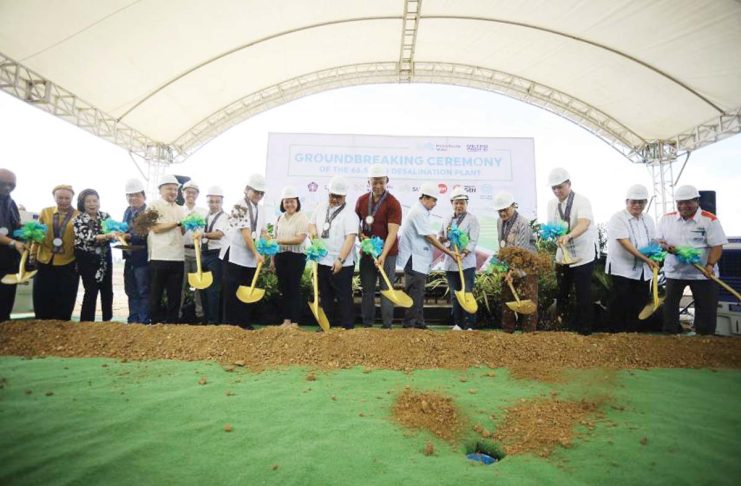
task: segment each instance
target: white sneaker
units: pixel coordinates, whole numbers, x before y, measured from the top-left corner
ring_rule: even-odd
[[[461,331],[463,330],[460,326],[456,325],[452,327],[452,330],[455,331]]]

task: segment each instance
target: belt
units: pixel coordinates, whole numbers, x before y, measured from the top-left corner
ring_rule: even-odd
[[[214,249],[212,250],[206,250],[202,251],[202,254],[205,255],[217,255],[221,252],[220,251],[219,249]]]
[[[184,245],[185,248],[190,249],[195,249],[195,246],[193,245],[189,245],[188,244]]]

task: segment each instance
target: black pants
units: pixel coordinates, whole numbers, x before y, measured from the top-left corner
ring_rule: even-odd
[[[203,272],[212,272],[213,283],[207,288],[202,290],[195,291],[202,294],[202,302],[204,315],[208,324],[216,324],[223,321],[222,314],[222,297],[223,263],[218,256],[219,250],[213,250],[202,252],[202,268]]]
[[[303,273],[306,266],[306,257],[304,254],[289,252],[283,252],[275,255],[274,257],[276,273],[281,297],[279,301],[283,320],[289,320],[293,323],[298,323],[302,310],[306,305],[305,299],[302,299],[300,286]]]
[[[402,324],[406,328],[414,327],[419,328],[426,328],[424,317],[424,299],[426,284],[426,275],[422,273],[414,271],[412,263],[414,257],[410,257],[404,268],[404,280],[405,292],[410,296],[413,301],[412,307],[407,309],[405,312]]]
[[[666,297],[663,307],[663,332],[670,333],[678,333],[681,329],[679,322],[679,306],[685,287],[689,285],[694,301],[695,316],[694,323],[697,334],[706,335],[711,335],[715,333],[717,321],[718,285],[712,280],[694,280],[666,279]]]
[[[223,280],[222,284],[223,292],[223,304],[224,322],[230,324],[236,325],[250,329],[253,320],[255,304],[247,304],[241,301],[237,298],[236,293],[240,285],[250,286],[253,277],[256,271],[255,267],[246,267],[228,262],[228,251],[223,262]]]
[[[101,297],[101,309],[103,321],[110,321],[112,317],[113,291],[112,284],[112,261],[111,252],[107,251],[103,256],[95,253],[80,251],[76,251],[75,254],[77,265],[77,269],[82,281],[84,289],[84,294],[80,317],[80,322],[93,322],[95,319],[95,313],[97,298],[99,292]],[[101,282],[96,281],[95,275],[100,265],[101,258],[105,258],[107,262],[107,269]]]
[[[17,285],[8,285],[0,283],[0,322],[9,320],[14,305],[16,293]],[[19,260],[19,254],[14,248],[6,247],[0,249],[0,279],[8,274],[15,274],[18,272]]]
[[[571,290],[572,284],[575,290],[576,304],[575,315],[573,321],[577,330],[581,333],[591,333],[593,317],[593,305],[591,293],[591,282],[594,266],[594,261],[586,264],[574,267],[566,265],[556,265],[556,272],[558,288],[557,301],[557,308],[558,314],[562,319],[566,318]]]
[[[149,307],[150,317],[152,323],[177,323],[180,304],[181,290],[184,268],[182,261],[173,261],[151,260],[149,265],[150,271],[150,284]],[[163,293],[166,293],[167,299],[166,307],[162,306]]]
[[[346,266],[337,274],[332,274],[332,267],[320,264],[318,267],[318,288],[320,295],[320,304],[326,315],[332,327],[343,327],[350,330],[354,327],[353,320],[353,311],[352,280],[354,272],[354,266]]]
[[[642,321],[638,319],[638,315],[646,304],[651,302],[649,293],[650,287],[650,281],[646,281],[638,279],[633,279],[615,275],[611,275],[612,287],[612,299],[608,306],[608,310],[610,331],[615,332],[638,332],[642,327]]]
[[[35,277],[33,291],[33,302],[36,319],[54,319],[66,321],[70,321],[75,304],[79,283],[79,276],[76,270],[76,265],[74,261],[68,264],[56,266],[49,264],[38,263],[38,273]]]

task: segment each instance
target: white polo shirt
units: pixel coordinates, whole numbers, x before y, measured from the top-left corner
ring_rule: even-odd
[[[194,213],[199,215],[205,218],[209,211],[205,208],[196,206],[192,209],[188,209],[187,205],[182,207],[185,213],[185,217],[189,216]],[[189,230],[184,233],[183,238],[184,245],[194,245],[193,236],[193,230]],[[185,254],[191,256],[195,257],[194,249],[186,248]]]
[[[216,217],[218,213],[206,215],[206,226],[203,232],[209,232],[220,231],[225,235],[220,239],[213,239],[203,238],[203,243],[208,243],[208,251],[216,250],[220,250],[225,246],[227,246],[227,235],[230,229],[229,220],[229,215],[222,210],[220,216]]]
[[[480,224],[475,215],[468,212],[458,227],[463,232],[468,234],[469,238],[469,243],[466,248],[469,252],[466,256],[462,258],[462,269],[476,268],[476,248],[480,233]],[[458,271],[458,266],[456,260],[445,254],[444,261],[444,271]],[[452,221],[453,215],[449,215],[444,221],[443,227],[440,232],[441,235],[447,237],[448,224],[457,221],[457,218]]]
[[[632,216],[626,208],[612,216],[608,224],[607,231],[608,240],[607,245],[607,252],[606,273],[635,280],[650,280],[652,276],[651,268],[644,262],[630,253],[620,244],[619,239],[628,239],[638,249],[646,246],[655,238],[656,232],[654,221],[649,215],[642,214],[638,217]]]
[[[336,215],[332,221],[329,231],[329,237],[323,239],[328,251],[327,255],[317,262],[321,265],[331,266],[338,257],[342,246],[347,236],[352,234],[357,235],[359,228],[359,219],[352,206],[347,203],[342,211]],[[312,215],[310,222],[315,225],[318,237],[321,237],[327,214],[328,202],[322,202],[315,209]],[[342,267],[354,266],[355,262],[355,248],[354,244]],[[330,217],[340,207],[335,207],[330,210]]]
[[[715,215],[698,207],[696,212],[689,220],[684,220],[678,212],[672,212],[663,216],[660,222],[656,238],[665,240],[670,246],[689,246],[701,250],[701,266],[706,266],[710,248],[714,246],[725,245],[728,241],[720,223]],[[664,266],[664,272],[667,278],[693,280],[705,280],[706,278],[703,274],[691,265],[683,264],[673,254],[667,254]],[[718,277],[718,268],[717,263],[712,271]]]
[[[221,251],[219,255],[220,259],[225,260],[226,253],[229,252],[228,261],[244,267],[255,268],[257,265],[256,255],[248,249],[241,231],[243,229],[251,230],[251,224],[248,207],[248,204],[252,207],[253,217],[256,216],[256,228],[252,235],[255,245],[260,237],[262,231],[266,229],[266,217],[264,208],[242,199],[233,206],[229,214],[229,229],[222,241]]]
[[[570,215],[570,228],[573,229],[576,225],[579,219],[586,219],[590,221],[590,225],[582,235],[568,242],[566,246],[572,257],[580,260],[576,263],[569,266],[574,267],[583,265],[593,261],[596,257],[597,231],[592,211],[591,204],[588,199],[578,193],[574,193],[574,197]],[[548,202],[547,221],[550,223],[561,220],[558,207],[565,213],[567,200],[560,203],[557,199],[553,199]],[[556,262],[560,264],[563,260],[562,250],[558,248],[556,254]]]
[[[404,269],[410,257],[412,257],[412,270],[426,275],[430,273],[433,259],[433,246],[426,240],[425,236],[430,235],[435,236],[438,232],[440,228],[436,226],[431,212],[424,207],[421,202],[417,202],[409,212],[404,220],[400,230],[399,254],[397,260],[397,265]]]
[[[183,237],[180,226],[161,233],[149,232],[147,240],[149,256],[149,260],[166,261],[184,261],[184,250]],[[169,203],[161,198],[149,204],[148,209],[155,209],[160,214],[157,224],[165,224],[181,222],[185,215],[183,208],[175,203]]]

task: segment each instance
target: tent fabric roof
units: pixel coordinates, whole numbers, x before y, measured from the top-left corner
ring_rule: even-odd
[[[255,114],[307,94],[343,86],[373,83],[423,82],[462,85],[499,92],[553,111],[592,131],[629,157],[640,161],[642,150],[654,140],[670,141],[677,150],[690,150],[740,131],[741,106],[741,3],[733,0],[319,0],[111,0],[19,1],[0,0],[0,84],[4,89],[59,115],[71,117],[67,111],[93,110],[95,116],[80,125],[133,150],[142,144],[165,146],[174,160],[182,159],[231,126]],[[34,96],[29,86],[45,85],[44,95]]]

